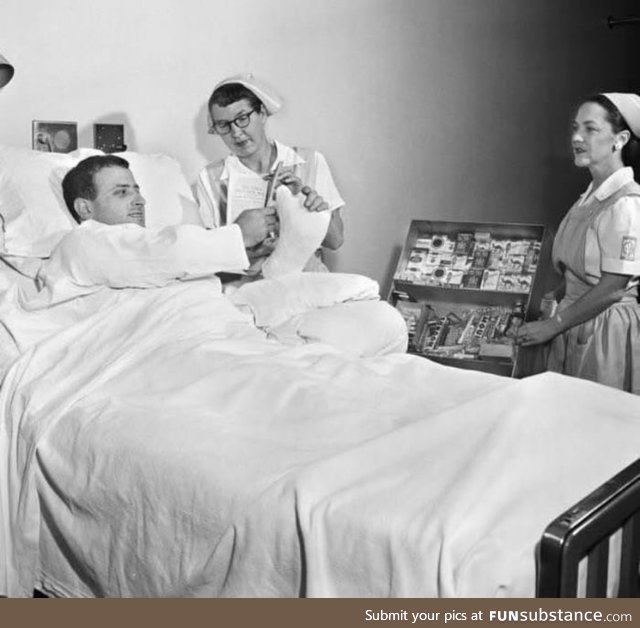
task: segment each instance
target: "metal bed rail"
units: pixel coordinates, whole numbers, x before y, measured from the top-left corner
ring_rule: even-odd
[[[609,558],[611,536],[621,531],[621,548],[617,571],[617,590],[612,594],[616,597],[640,597],[640,459],[638,459],[562,514],[547,526],[538,545],[538,568],[536,592],[537,597],[576,597],[578,593],[579,567],[582,560],[587,557],[586,588],[586,597],[606,597],[611,585]]]

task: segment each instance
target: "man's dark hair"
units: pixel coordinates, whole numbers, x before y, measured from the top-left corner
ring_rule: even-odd
[[[94,181],[94,176],[100,171],[105,168],[112,167],[117,167],[129,169],[129,162],[123,158],[115,155],[95,155],[87,158],[81,161],[66,174],[62,182],[63,197],[70,212],[76,222],[80,223],[81,219],[75,210],[74,203],[77,198],[82,198],[90,200],[95,200],[97,193]]]
[[[240,83],[227,83],[214,90],[209,99],[208,104],[208,111],[211,111],[212,105],[215,104],[221,107],[225,107],[238,101],[243,99],[247,99],[253,109],[260,111],[263,105],[262,101],[249,89]]]

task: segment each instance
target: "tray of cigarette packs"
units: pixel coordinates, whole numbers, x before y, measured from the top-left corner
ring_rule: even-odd
[[[523,321],[523,307],[519,302],[512,306],[495,306],[449,309],[422,303],[420,316],[410,337],[410,351],[429,357],[450,358],[464,360],[487,360],[508,361],[512,360],[514,352],[513,338],[518,327]]]
[[[452,288],[501,291],[525,294],[529,292],[538,263],[541,246],[540,240],[521,237],[503,237],[481,230],[452,233],[419,233],[407,253],[406,261],[395,275],[395,279],[419,285]]]
[[[540,316],[542,296],[548,288],[552,239],[551,231],[542,224],[432,220],[417,219],[411,221],[388,293],[388,301],[397,308],[407,324],[410,352],[450,366],[483,371],[511,377],[521,377],[539,372],[544,361],[534,348],[516,347],[513,341],[517,327],[524,321],[536,320]]]

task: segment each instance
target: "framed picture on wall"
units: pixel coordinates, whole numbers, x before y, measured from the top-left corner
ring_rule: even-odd
[[[77,122],[53,121],[46,121],[34,120],[32,123],[32,148],[39,151],[46,152],[67,153],[76,150],[78,146]]]

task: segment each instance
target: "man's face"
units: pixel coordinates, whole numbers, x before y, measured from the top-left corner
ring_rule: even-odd
[[[141,196],[139,187],[129,169],[115,166],[111,166],[102,169],[94,175],[94,184],[97,194],[95,199],[86,201],[90,211],[83,218],[89,218],[105,224],[112,225],[131,223],[145,227],[145,199]]]

